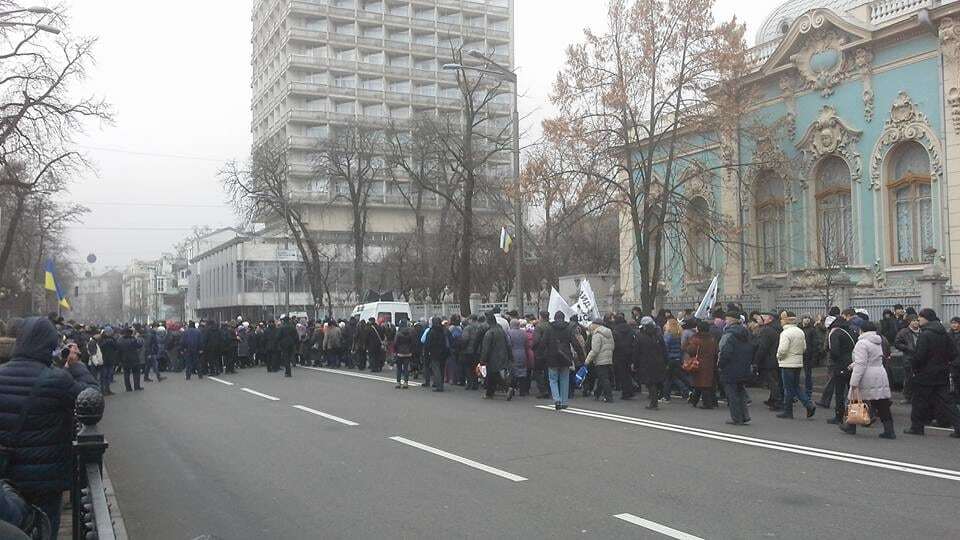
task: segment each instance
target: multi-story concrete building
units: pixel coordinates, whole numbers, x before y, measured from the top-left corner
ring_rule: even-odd
[[[337,202],[336,189],[315,173],[313,154],[319,142],[330,134],[332,127],[358,121],[374,126],[409,127],[411,119],[421,115],[458,114],[463,104],[455,73],[441,69],[457,48],[482,51],[504,67],[514,66],[513,35],[513,0],[257,0],[253,10],[252,133],[255,147],[268,142],[285,146],[290,164],[291,190],[299,200],[312,203],[307,218],[326,245],[349,246],[352,220],[348,207]],[[369,240],[368,261],[375,262],[394,235],[410,233],[418,224],[400,191],[403,185],[385,177],[372,188],[368,222]],[[504,129],[512,119],[512,98],[509,87],[488,106],[493,116],[487,129]],[[512,178],[510,154],[506,152],[491,166],[502,168],[500,176]],[[442,202],[434,196],[427,196],[426,207],[438,209]]]

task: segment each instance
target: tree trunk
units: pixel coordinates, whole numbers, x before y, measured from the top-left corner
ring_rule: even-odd
[[[2,250],[0,250],[0,283],[6,282],[6,268],[13,246],[20,223],[22,219],[26,204],[26,194],[20,193],[17,199],[13,214],[10,219],[4,240]]]

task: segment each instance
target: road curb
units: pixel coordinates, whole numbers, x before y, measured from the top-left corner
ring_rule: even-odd
[[[113,523],[114,532],[117,540],[128,540],[128,537],[124,521],[113,485],[108,473],[108,469],[105,462],[102,467],[102,473],[105,492],[108,504],[110,508],[110,513]]]

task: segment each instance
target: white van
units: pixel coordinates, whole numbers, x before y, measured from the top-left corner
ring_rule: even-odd
[[[369,320],[371,317],[381,323],[389,321],[396,325],[402,320],[410,321],[411,317],[411,309],[409,303],[403,302],[373,302],[356,306],[351,316],[362,320]]]

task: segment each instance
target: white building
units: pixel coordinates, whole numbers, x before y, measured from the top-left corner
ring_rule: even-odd
[[[98,275],[93,275],[88,272],[86,276],[80,278],[70,299],[72,311],[70,316],[77,320],[94,323],[109,323],[118,322],[123,314],[123,274],[116,270],[110,270]]]
[[[145,323],[156,321],[182,320],[185,316],[184,301],[184,293],[179,286],[180,271],[185,265],[184,261],[176,259],[172,254],[163,254],[159,259],[148,261],[134,260],[123,273],[122,282],[122,305],[123,321]]]
[[[288,150],[293,191],[300,200],[315,204],[307,219],[325,244],[343,246],[349,254],[352,218],[348,208],[335,199],[327,182],[315,175],[311,153],[334,126],[359,119],[375,126],[407,126],[414,116],[459,114],[462,101],[454,72],[442,70],[443,64],[451,62],[455,46],[489,53],[496,62],[511,69],[514,64],[513,37],[513,0],[258,0],[253,8],[252,99],[252,132],[255,147],[268,142],[284,144]],[[386,247],[394,245],[395,235],[409,234],[419,225],[395,183],[384,177],[372,190],[368,226],[368,262],[376,262]],[[488,106],[491,113],[490,129],[505,128],[512,118],[512,99],[509,87]],[[494,167],[501,168],[511,177],[511,156],[507,153],[497,157]],[[439,209],[441,200],[429,194],[425,207]],[[476,202],[482,213],[483,201]]]

